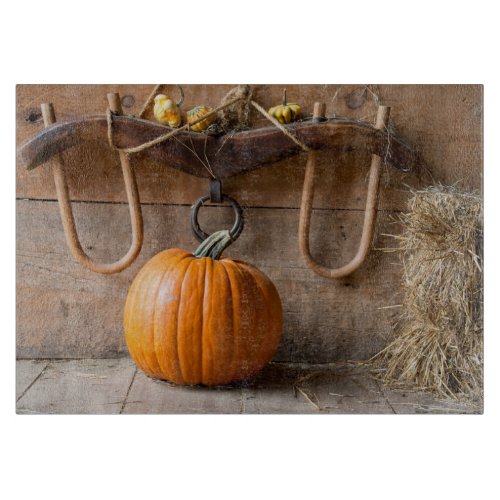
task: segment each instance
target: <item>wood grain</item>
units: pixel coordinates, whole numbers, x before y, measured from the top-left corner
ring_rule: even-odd
[[[48,364],[48,361],[42,360],[19,360],[16,364],[16,400],[20,399],[22,396],[38,378],[42,373]]]
[[[19,400],[17,404],[17,414],[120,414],[125,399],[136,371],[136,367],[128,357],[119,359],[91,360],[51,361],[40,377]]]
[[[353,369],[332,365],[323,366],[319,365],[313,366],[272,364],[253,381],[248,388],[243,389],[243,413],[274,414],[312,414],[327,413],[350,414],[383,414],[394,413],[376,382],[369,376],[366,370]]]
[[[152,205],[143,207],[146,238],[143,249],[136,263],[121,274],[109,276],[98,275],[83,268],[72,259],[65,244],[56,202],[17,201],[17,340],[19,357],[71,358],[111,356],[126,352],[122,328],[123,307],[127,291],[133,278],[142,265],[157,252],[169,247],[194,248],[198,245],[189,228],[189,207]],[[285,334],[275,359],[287,361],[327,362],[339,359],[361,359],[372,355],[385,344],[395,310],[381,308],[399,303],[400,271],[396,255],[374,251],[363,266],[349,278],[335,282],[319,277],[306,268],[300,256],[297,239],[298,209],[246,209],[247,224],[244,232],[226,254],[231,257],[247,260],[269,275],[279,290],[284,308]],[[84,247],[96,259],[111,260],[129,244],[128,210],[126,205],[85,203],[76,203],[74,207],[76,222]],[[330,266],[349,260],[357,246],[363,215],[360,211],[320,210],[313,213],[311,235],[312,254],[320,261]],[[211,207],[200,211],[200,224],[210,232],[228,226],[232,220],[232,210],[224,207]],[[396,228],[391,222],[391,213],[380,212],[376,234],[395,232]],[[393,246],[390,239],[376,241],[375,246]]]
[[[301,149],[277,128],[270,126],[252,130],[215,136],[196,133],[180,132],[172,138],[135,154],[198,177],[210,178],[211,174],[206,166],[208,157],[211,171],[221,180],[265,167],[301,153]],[[286,130],[307,147],[314,150],[326,150],[330,156],[346,151],[357,151],[369,154],[375,154],[386,159],[386,163],[401,171],[413,172],[424,167],[417,154],[404,142],[385,128],[377,129],[371,123],[341,118],[332,118],[320,123],[309,121],[292,123],[285,126]],[[28,170],[32,170],[71,148],[92,148],[95,143],[107,143],[108,124],[105,116],[99,115],[55,123],[37,134],[18,147],[17,158]],[[139,147],[166,134],[173,133],[173,129],[160,124],[130,116],[114,116],[112,126],[114,146],[120,149]]]
[[[17,412],[21,414],[114,414],[118,413],[129,414],[396,414],[420,413],[449,414],[473,414],[482,412],[481,405],[437,399],[426,393],[396,391],[380,387],[367,370],[336,364],[310,366],[272,363],[255,379],[234,386],[213,388],[179,386],[154,380],[137,371],[129,358],[116,359],[70,360],[44,362],[48,367],[17,403]],[[33,373],[27,361],[17,361],[17,371],[20,378],[27,378]]]
[[[148,378],[145,374],[139,371],[136,376],[124,406],[123,413],[128,414],[236,414],[241,413],[242,400],[240,389],[231,387],[212,388],[180,386]]]

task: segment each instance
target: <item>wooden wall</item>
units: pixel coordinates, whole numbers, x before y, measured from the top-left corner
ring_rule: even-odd
[[[389,307],[400,303],[400,268],[396,254],[380,251],[395,244],[389,234],[398,234],[394,218],[405,206],[409,186],[417,187],[436,182],[458,185],[465,189],[482,188],[482,146],[483,88],[479,85],[285,85],[256,85],[256,98],[265,108],[280,101],[281,90],[286,86],[289,100],[301,103],[306,113],[311,113],[315,100],[327,103],[327,114],[374,120],[377,100],[392,107],[392,121],[408,142],[420,152],[429,170],[416,176],[385,167],[374,248],[366,263],[347,280],[329,281],[309,271],[300,258],[297,239],[298,217],[305,160],[303,156],[227,180],[223,190],[238,199],[245,208],[247,221],[243,234],[226,255],[250,261],[269,275],[280,291],[285,313],[285,334],[275,360],[326,363],[334,360],[367,358],[386,344],[398,309]],[[147,259],[165,248],[176,246],[194,249],[197,244],[189,228],[189,213],[192,202],[208,190],[207,182],[145,159],[135,161],[145,225],[145,244],[135,265],[118,275],[104,276],[87,271],[74,262],[65,243],[49,164],[29,172],[17,164],[17,357],[68,358],[118,356],[126,352],[121,322],[124,300],[132,279]],[[105,137],[95,148],[75,148],[65,153],[66,167],[77,225],[83,246],[93,258],[111,261],[124,254],[130,242],[128,211],[117,157],[108,150]],[[370,158],[358,153],[347,153],[334,158],[323,153],[319,167],[311,236],[313,255],[323,264],[338,266],[353,257],[360,233]],[[40,102],[53,102],[58,120],[105,112],[107,91],[120,91],[125,113],[138,114],[153,85],[18,85],[17,90],[17,145],[42,129]],[[185,110],[200,102],[215,106],[232,85],[182,85],[186,93]],[[209,207],[201,213],[201,223],[213,231],[230,225],[232,215],[230,209]],[[250,115],[254,127],[268,125],[260,116]]]

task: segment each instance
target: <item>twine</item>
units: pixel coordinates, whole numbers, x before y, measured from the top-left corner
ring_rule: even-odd
[[[163,142],[175,136],[181,132],[190,129],[190,127],[210,117],[241,100],[247,99],[247,96],[240,96],[219,106],[210,112],[195,120],[158,137],[152,140],[134,147],[126,148],[120,148],[116,146],[114,142],[113,123],[113,113],[108,107],[107,114],[107,124],[108,128],[107,132],[109,145],[113,150],[127,154],[138,153]],[[283,133],[304,151],[308,152],[310,149],[294,135],[288,130],[276,119],[267,113],[268,112],[253,100],[249,100],[253,107],[257,110]],[[143,115],[154,98],[154,96],[162,84],[156,86],[146,102],[139,116]]]
[[[160,90],[163,86],[163,84],[157,84],[151,93],[143,106],[143,107],[139,114],[139,118],[143,118],[146,112],[153,101],[156,95]]]
[[[250,101],[254,108],[258,110],[258,111],[278,128],[289,138],[300,147],[303,151],[307,152],[311,150],[294,135],[281,124],[277,119],[272,116],[261,106],[257,102],[253,101]]]
[[[109,108],[107,111],[108,135],[108,141],[112,149],[129,154],[132,153],[137,153],[163,142],[198,123],[210,117],[227,107],[242,99],[244,99],[241,96],[221,106],[219,106],[210,112],[195,120],[158,137],[152,140],[137,146],[128,148],[119,148],[114,144],[113,129],[113,114]]]

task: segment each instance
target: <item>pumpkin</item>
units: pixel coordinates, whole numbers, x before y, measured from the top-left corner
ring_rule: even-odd
[[[208,237],[193,254],[178,248],[163,251],[147,262],[133,281],[126,300],[124,319],[125,337],[130,354],[139,368],[151,377],[182,384],[222,385],[252,377],[268,363],[278,346],[282,333],[282,308],[279,295],[274,285],[266,275],[248,263],[220,257],[222,252],[232,241],[229,231],[220,231]]]
[[[156,95],[154,101],[154,108],[153,110],[155,118],[159,123],[175,128],[179,127],[182,122],[182,117],[180,108],[184,100],[184,94],[182,88],[178,87],[182,96],[178,102],[163,94]]]
[[[190,124],[196,120],[211,112],[212,108],[202,105],[200,105],[195,107],[187,112],[187,122]],[[216,115],[215,114],[195,124],[190,127],[192,131],[200,132],[208,128],[216,119]]]
[[[282,124],[289,123],[299,118],[301,113],[301,108],[299,104],[293,103],[287,103],[286,96],[286,88],[283,94],[282,103],[281,105],[275,106],[269,109],[268,113],[275,118]]]

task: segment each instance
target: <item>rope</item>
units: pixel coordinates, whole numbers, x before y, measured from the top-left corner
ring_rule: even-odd
[[[114,144],[113,129],[113,114],[108,107],[107,113],[108,135],[108,141],[111,148],[117,151],[130,154],[133,153],[137,153],[163,142],[185,130],[198,123],[217,113],[221,110],[232,105],[236,102],[243,99],[243,97],[238,97],[223,105],[219,106],[210,112],[195,120],[156,138],[152,140],[135,147],[125,148],[119,148]]]
[[[139,118],[142,118],[153,101],[156,95],[163,86],[163,84],[157,84],[151,93],[143,106],[143,107],[139,114]]]
[[[260,113],[270,121],[277,127],[289,138],[300,147],[303,151],[307,152],[311,150],[280,123],[277,119],[273,117],[261,106],[256,102],[252,100],[251,103]]]
[[[114,150],[128,154],[137,153],[163,142],[175,136],[184,130],[188,130],[194,125],[214,115],[220,111],[232,105],[241,100],[247,99],[247,96],[239,96],[222,104],[210,112],[195,120],[158,137],[152,140],[134,147],[126,148],[120,148],[115,145],[113,131],[113,114],[109,108],[107,111],[107,122],[108,128],[107,132],[109,145]],[[257,102],[250,100],[251,105],[256,109],[285,135],[306,152],[311,150],[276,119],[273,117],[263,108]],[[139,116],[141,117],[151,103],[156,93],[162,84],[158,84],[154,89],[145,104]]]

